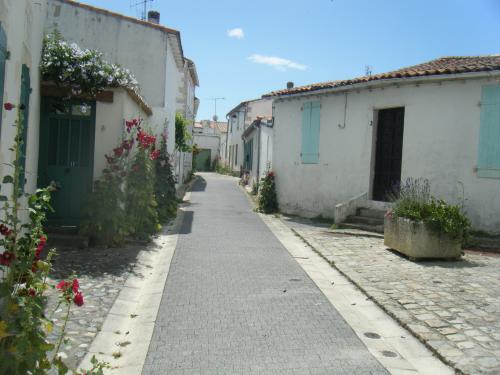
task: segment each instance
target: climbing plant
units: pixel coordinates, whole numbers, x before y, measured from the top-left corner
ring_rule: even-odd
[[[175,118],[175,145],[177,150],[184,152],[191,152],[193,149],[193,147],[189,145],[189,142],[192,138],[188,131],[187,127],[190,125],[190,121],[184,118],[182,114],[178,112]]]
[[[275,179],[275,175],[273,171],[268,171],[265,176],[261,180],[258,186],[258,209],[259,211],[267,214],[277,212],[278,210],[278,204],[276,192]]]
[[[167,151],[167,141],[166,137],[162,137],[159,147],[159,155],[155,162],[155,170],[156,174],[155,185],[155,195],[157,203],[157,209],[159,222],[163,224],[175,215],[177,207],[177,200],[174,177],[172,171],[172,166],[170,162],[170,157]]]

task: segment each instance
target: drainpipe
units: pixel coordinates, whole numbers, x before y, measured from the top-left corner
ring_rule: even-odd
[[[229,118],[229,114],[226,115],[227,125],[226,139],[225,152],[224,159],[227,164],[228,154],[228,144],[229,134],[231,126]]]

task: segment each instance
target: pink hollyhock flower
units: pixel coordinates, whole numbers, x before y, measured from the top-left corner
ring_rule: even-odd
[[[4,224],[0,224],[0,234],[2,234],[2,235],[7,237],[8,236],[13,232],[5,225]]]
[[[113,150],[115,156],[118,157],[122,156],[124,151],[124,148],[122,147],[118,147]]]
[[[8,111],[11,111],[14,107],[15,109],[15,105],[11,104],[13,103],[7,102],[5,103],[4,104],[4,109]]]
[[[77,292],[74,296],[73,301],[77,306],[82,306],[84,303],[83,294],[81,292]]]
[[[28,292],[29,296],[34,297],[36,296],[36,292],[35,289],[31,288],[28,290]]]
[[[11,262],[16,259],[16,257],[14,253],[7,251],[4,252],[4,253],[0,255],[0,264],[4,266],[10,266]]]
[[[72,284],[72,289],[74,293],[78,293],[79,287],[80,287],[78,279],[74,278],[76,279],[73,279]]]
[[[153,161],[157,159],[160,155],[160,151],[158,150],[154,150],[156,151],[151,152],[149,158],[150,156],[150,160],[154,160]]]

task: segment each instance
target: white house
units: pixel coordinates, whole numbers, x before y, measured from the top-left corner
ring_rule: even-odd
[[[191,89],[186,89],[186,113],[193,115],[196,111],[196,102],[194,94],[197,78],[193,63],[184,59],[179,32],[160,25],[157,17],[150,18],[150,23],[91,6],[67,0],[43,0],[35,2],[27,0],[1,0],[0,5],[0,104],[7,102],[24,105],[24,152],[26,182],[24,188],[26,192],[33,192],[37,186],[45,186],[51,181],[59,182],[63,193],[54,195],[53,201],[57,214],[51,218],[56,225],[78,225],[82,206],[94,180],[98,178],[105,165],[105,154],[109,154],[122,138],[124,121],[133,118],[141,117],[156,135],[164,132],[168,133],[168,150],[173,153],[175,139],[175,114],[179,104],[178,99],[184,95],[182,77],[186,65],[190,76]],[[64,89],[41,81],[39,70],[44,35],[57,29],[66,40],[77,43],[81,48],[96,49],[103,53],[106,60],[130,69],[139,82],[140,92],[123,87],[106,90],[93,99],[77,97],[63,109],[54,98],[65,96]],[[13,142],[16,111],[0,111],[1,121],[0,172],[4,175],[8,173],[6,164],[13,158],[9,150]],[[7,183],[2,186],[2,195],[9,195]],[[56,155],[72,155],[71,160]],[[78,150],[72,151],[73,144],[78,145]],[[53,158],[58,162],[51,163],[49,158]],[[193,100],[188,104],[188,98]]]
[[[26,146],[24,150],[25,162],[25,190],[32,192],[36,189],[37,183],[38,149],[40,114],[40,103],[39,66],[41,58],[43,31],[47,6],[45,2],[34,2],[30,0],[1,0],[0,5],[0,148],[0,175],[12,174],[12,170],[7,164],[13,162],[14,156],[10,150],[14,141],[15,131],[13,125],[16,119],[17,111],[6,111],[3,107],[4,103],[23,104],[27,107],[24,111],[24,139]],[[1,194],[9,196],[11,185],[2,183]]]
[[[387,201],[387,192],[407,177],[422,177],[429,180],[432,194],[453,203],[462,203],[474,226],[491,232],[500,233],[500,55],[475,57],[447,57],[387,73],[345,80],[322,83],[273,92],[265,96],[274,99],[274,127],[275,131],[273,165],[276,174],[277,190],[280,207],[283,211],[312,217],[319,215],[334,217],[337,222],[341,221],[357,207],[380,207],[380,202]]]
[[[271,117],[265,118],[258,117],[243,133],[242,137],[244,144],[244,155],[243,168],[247,176],[248,185],[253,186],[254,183],[258,183],[265,174],[272,169],[273,135],[273,121]]]
[[[196,96],[195,90],[199,85],[199,80],[195,64],[192,60],[185,58],[184,69],[183,67],[177,100],[177,112],[182,114],[185,119],[189,121],[188,132],[192,137],[194,124],[199,106],[199,100]],[[176,173],[178,182],[180,183],[184,182],[191,172],[192,168],[193,157],[192,152],[186,152],[176,151],[175,155],[176,161]],[[193,145],[193,139],[190,139],[189,144]]]
[[[193,141],[199,151],[195,157],[194,155],[194,164],[197,171],[203,171],[210,170],[216,160],[220,162],[224,149],[227,130],[227,123],[223,122],[207,120],[203,120],[194,124],[193,133]]]
[[[232,170],[240,173],[243,171],[244,157],[244,150],[242,136],[243,132],[260,116],[263,117],[268,117],[272,116],[272,98],[265,97],[267,98],[256,99],[242,102],[232,109],[226,116],[228,120],[228,129],[226,147],[227,153],[225,159]]]

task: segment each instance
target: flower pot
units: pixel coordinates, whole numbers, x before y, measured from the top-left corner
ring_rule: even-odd
[[[423,222],[417,222],[404,218],[396,218],[386,217],[384,224],[384,244],[388,247],[401,253],[413,260],[425,258],[458,259],[461,255],[461,241],[458,239],[452,239],[449,235],[442,233],[438,233],[429,229]]]

